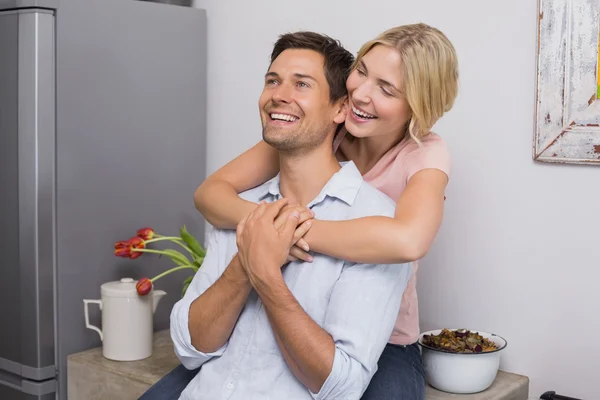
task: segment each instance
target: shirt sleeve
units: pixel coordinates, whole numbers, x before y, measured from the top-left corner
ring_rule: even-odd
[[[369,265],[361,264],[352,264],[345,266],[340,278],[333,289],[323,327],[331,336],[335,345],[335,352],[332,370],[318,393],[311,393],[315,400],[334,399],[357,399],[361,397],[377,369],[377,363],[390,337],[399,312],[402,296],[411,275],[411,263],[404,264]]]
[[[408,182],[413,175],[423,169],[438,169],[445,173],[450,179],[451,169],[451,156],[446,144],[441,138],[437,137],[435,139],[424,141],[422,147],[417,147],[407,155],[404,161],[404,167],[406,170],[406,182]]]
[[[186,368],[191,370],[198,368],[213,357],[217,357],[222,355],[227,347],[227,343],[215,352],[209,353],[204,353],[197,350],[192,344],[188,324],[189,309],[193,301],[206,291],[222,274],[225,268],[226,242],[227,238],[221,231],[214,229],[209,235],[206,255],[201,267],[195,275],[186,292],[183,298],[178,301],[174,306],[171,312],[170,319],[170,331],[176,355],[180,361]]]

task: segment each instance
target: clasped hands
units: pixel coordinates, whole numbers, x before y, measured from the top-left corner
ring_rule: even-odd
[[[280,268],[288,262],[297,260],[312,261],[307,243],[303,238],[311,227],[314,217],[314,212],[306,207],[291,203],[285,197],[272,203],[261,202],[254,211],[238,224],[236,234],[239,260],[254,288],[258,284],[263,283],[272,278],[281,277]]]

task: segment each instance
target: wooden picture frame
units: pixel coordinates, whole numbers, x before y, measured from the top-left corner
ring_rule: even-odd
[[[539,0],[537,72],[536,97],[536,122],[533,155],[534,160],[544,162],[600,165],[600,116],[599,83],[598,75],[600,6],[600,0]]]

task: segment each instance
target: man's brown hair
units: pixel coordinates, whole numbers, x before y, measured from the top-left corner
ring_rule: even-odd
[[[354,61],[354,57],[349,51],[342,47],[339,41],[325,35],[313,32],[305,31],[282,34],[275,44],[271,56],[271,64],[284,51],[288,49],[303,49],[316,51],[324,57],[324,73],[329,86],[330,94],[330,100],[332,103],[347,95],[346,82]]]

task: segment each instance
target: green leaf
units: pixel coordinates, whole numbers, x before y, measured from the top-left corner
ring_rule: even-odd
[[[195,255],[194,258],[194,264],[199,267],[201,267],[203,263],[204,259],[204,257],[200,257]]]
[[[178,251],[173,249],[165,249],[164,252],[168,256],[169,256],[174,263],[179,266],[187,265],[191,264],[189,260],[185,255]]]
[[[180,228],[180,233],[181,237],[187,244],[192,251],[193,252],[200,257],[204,257],[206,252],[194,236],[190,234],[187,230],[185,225]]]
[[[189,283],[185,283],[187,284],[184,284],[181,295],[182,299],[183,298],[186,292],[188,287],[189,287]]]
[[[183,289],[182,290],[181,296],[182,298],[185,294],[190,284],[194,277],[193,275],[189,277],[184,281]]]

